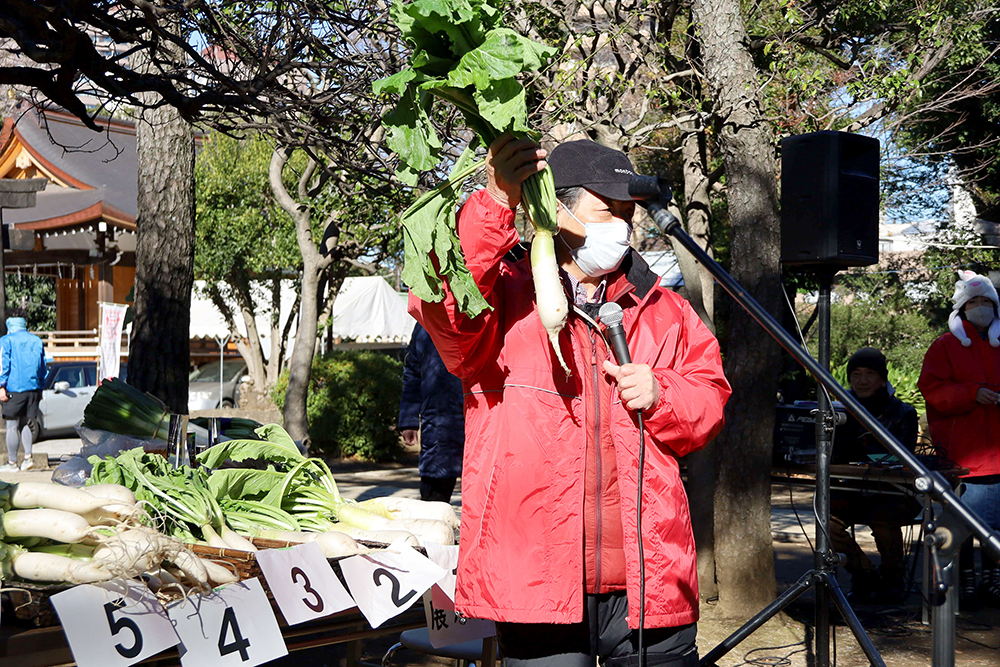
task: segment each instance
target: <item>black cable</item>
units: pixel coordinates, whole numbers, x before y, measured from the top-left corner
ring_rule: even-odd
[[[750,664],[771,667],[786,667],[791,664],[790,657],[796,654],[807,650],[805,644],[805,640],[794,643],[780,646],[760,647],[751,650],[744,654],[742,665]],[[755,658],[750,658],[753,653],[761,651],[772,651],[782,649],[791,648],[797,646],[801,647],[785,655],[781,656],[768,655]]]
[[[644,627],[645,587],[645,575],[643,549],[643,535],[641,526],[642,514],[642,493],[645,450],[644,427],[642,410],[638,410],[637,415],[640,439],[639,444],[637,491],[637,529],[638,551],[640,570],[640,582],[639,601],[640,605],[639,616],[638,641],[639,663],[640,667],[645,667],[646,661],[643,631]]]

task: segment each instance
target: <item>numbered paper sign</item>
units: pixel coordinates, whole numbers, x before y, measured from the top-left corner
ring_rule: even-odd
[[[75,661],[80,667],[111,667],[131,665],[176,645],[179,639],[162,605],[141,582],[115,580],[95,585],[80,585],[52,596],[51,601],[58,615]]]
[[[397,542],[389,546],[385,551],[355,556],[339,561],[339,565],[355,602],[373,629],[409,608],[427,589],[447,574],[444,570],[403,542]]]
[[[456,614],[454,601],[436,583],[423,597],[425,614],[429,633],[429,641],[434,648],[495,636],[496,628],[493,621],[480,619],[461,618]]]
[[[428,558],[446,571],[446,575],[435,584],[451,599],[454,600],[455,594],[457,569],[459,550],[459,545],[441,545],[429,542],[424,545]]]
[[[355,606],[355,602],[337,577],[318,544],[305,543],[288,549],[269,549],[258,551],[256,557],[270,589],[287,623],[293,625],[329,615]]]
[[[287,650],[273,612],[261,585],[256,577],[222,587],[205,596],[196,595],[168,606],[167,611],[181,641],[180,653],[182,667],[198,667],[231,666],[252,667],[287,655]]]

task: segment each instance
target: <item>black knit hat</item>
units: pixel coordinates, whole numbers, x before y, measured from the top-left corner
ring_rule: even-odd
[[[628,157],[621,151],[603,146],[590,140],[579,140],[562,143],[555,147],[546,159],[552,170],[556,188],[579,186],[612,200],[632,201],[628,188],[631,177],[636,173]]]
[[[870,369],[878,373],[883,379],[887,379],[887,361],[885,357],[879,350],[869,347],[865,347],[860,349],[851,356],[847,365],[847,370],[848,378],[855,368],[861,367]]]

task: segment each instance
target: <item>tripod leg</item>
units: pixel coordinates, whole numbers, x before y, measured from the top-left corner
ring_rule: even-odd
[[[835,604],[851,630],[862,650],[873,666],[878,667],[885,667],[884,661],[857,617],[832,573],[827,572],[821,574]]]
[[[787,590],[740,628],[701,658],[699,662],[699,667],[714,667],[716,661],[725,655],[756,630],[805,592],[811,588],[813,581],[813,572],[808,572]]]

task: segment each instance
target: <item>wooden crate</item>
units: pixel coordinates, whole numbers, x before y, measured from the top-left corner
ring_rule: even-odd
[[[51,604],[50,597],[73,586],[69,584],[44,584],[4,581],[0,596],[4,605],[3,617],[12,614],[19,622],[38,628],[59,625],[58,617]],[[280,614],[254,553],[235,549],[223,549],[196,544],[187,546],[197,555],[231,568],[235,571],[240,580],[257,578],[275,609],[275,614]],[[300,543],[257,538],[253,538],[254,545],[261,549],[288,548]],[[328,559],[337,577],[346,585],[338,561],[346,557]],[[388,544],[362,541],[360,545],[372,549],[385,549]],[[417,547],[418,552],[425,553],[422,547]]]
[[[3,613],[4,619],[10,613],[19,621],[37,628],[53,626],[58,624],[58,618],[50,601],[50,597],[55,594],[72,588],[72,584],[40,584],[28,582],[16,582],[4,581],[0,597],[4,608]]]

